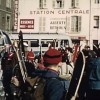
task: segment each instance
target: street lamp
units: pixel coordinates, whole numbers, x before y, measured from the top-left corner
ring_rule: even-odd
[[[91,0],[90,1],[90,8],[89,21],[89,44],[91,51],[93,48],[93,42],[91,30]]]

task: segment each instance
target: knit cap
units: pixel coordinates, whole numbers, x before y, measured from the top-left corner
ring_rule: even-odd
[[[50,50],[46,51],[43,57],[44,62],[50,64],[57,64],[62,61],[62,56],[60,52],[61,51],[59,51],[56,49],[48,49]]]

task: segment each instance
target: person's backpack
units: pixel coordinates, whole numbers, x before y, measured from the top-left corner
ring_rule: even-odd
[[[43,95],[45,84],[45,79],[37,76],[37,77],[30,79],[32,78],[28,78],[26,79],[29,83],[31,87],[30,86],[29,90],[31,94],[31,99],[34,100],[44,100],[44,95]]]
[[[31,100],[44,100],[44,88],[46,83],[46,79],[38,76],[34,78],[29,78],[25,79],[27,80],[31,87],[29,89],[31,96]],[[66,92],[67,92],[69,85],[68,87],[69,81],[65,80],[68,82],[66,84],[64,80],[65,79],[57,78],[49,78],[52,79],[57,79],[62,82],[63,85],[65,90],[65,94],[66,96]],[[65,97],[65,96],[64,96],[64,97]]]

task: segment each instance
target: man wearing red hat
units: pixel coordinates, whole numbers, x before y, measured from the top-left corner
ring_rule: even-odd
[[[62,56],[60,52],[61,51],[59,51],[55,49],[50,49],[46,52],[45,53],[43,57],[44,62],[44,66],[45,66],[47,70],[45,74],[43,74],[43,76],[46,80],[46,84],[44,90],[44,100],[64,100],[65,95],[67,91],[69,85],[69,81],[62,79],[59,77],[59,67],[63,66],[62,65],[62,61],[61,63],[62,59]]]
[[[27,59],[28,61],[32,61],[33,63],[34,58],[34,54],[31,48],[31,52],[30,50],[27,55]]]

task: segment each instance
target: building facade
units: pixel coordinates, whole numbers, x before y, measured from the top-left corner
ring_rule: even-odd
[[[15,28],[16,32],[19,32],[20,30],[24,33],[63,33],[69,35],[73,41],[73,42],[77,42],[81,44],[83,44],[83,41],[88,44],[93,44],[93,41],[95,44],[100,43],[100,12],[100,0],[20,0],[16,0],[17,4],[15,2],[16,6],[16,10],[17,16],[15,20]],[[17,26],[17,30],[16,28]]]
[[[14,28],[13,21],[14,23],[13,18],[13,13],[14,15],[13,6],[14,8],[13,4],[13,0],[0,0],[0,29],[6,31],[11,31],[14,29],[13,26]]]
[[[90,20],[91,18],[90,23],[90,38],[92,38],[93,42],[93,43],[97,44],[100,43],[100,0],[91,0],[90,11]],[[91,40],[91,42],[92,42],[92,41]]]

